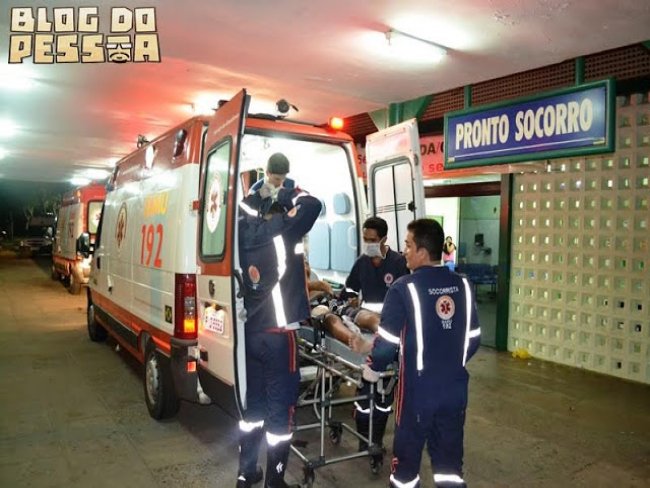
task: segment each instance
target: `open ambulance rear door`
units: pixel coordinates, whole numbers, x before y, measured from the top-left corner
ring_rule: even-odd
[[[388,224],[388,245],[395,250],[402,251],[407,230],[407,225],[411,220],[425,216],[425,203],[421,164],[419,153],[419,137],[416,119],[412,119],[367,136],[366,147],[366,157],[369,197],[369,214],[385,219]]]
[[[234,275],[234,259],[236,251],[237,181],[240,147],[250,98],[243,89],[232,99],[220,107],[209,121],[202,158],[199,194],[199,219],[197,259],[198,338],[199,358],[197,369],[203,390],[216,403],[233,415],[238,416],[245,398],[245,374],[243,322],[238,324],[235,306],[239,287]]]

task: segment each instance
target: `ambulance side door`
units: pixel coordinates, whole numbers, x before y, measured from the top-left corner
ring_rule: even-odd
[[[368,205],[370,214],[385,219],[388,224],[388,244],[393,250],[403,251],[407,225],[412,219],[425,217],[425,203],[419,147],[419,137],[416,119],[412,119],[367,136],[366,147],[366,157],[368,181]]]
[[[242,90],[232,99],[218,109],[209,124],[205,139],[201,168],[199,196],[197,299],[199,362],[198,371],[203,389],[215,402],[230,411],[241,409],[241,400],[245,394],[245,363],[243,359],[243,334],[237,334],[237,314],[235,310],[236,296],[239,290],[233,274],[236,240],[237,199],[236,195],[240,140],[243,132],[250,97]],[[219,385],[219,391],[209,386],[215,384]]]

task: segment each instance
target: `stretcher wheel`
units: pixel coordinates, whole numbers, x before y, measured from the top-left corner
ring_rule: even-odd
[[[329,432],[329,438],[331,443],[335,445],[341,444],[340,443],[342,435],[342,427],[339,425],[336,426],[334,426],[330,427]]]
[[[309,467],[304,467],[303,470],[303,481],[302,488],[312,488],[315,480],[315,472],[313,468]]]

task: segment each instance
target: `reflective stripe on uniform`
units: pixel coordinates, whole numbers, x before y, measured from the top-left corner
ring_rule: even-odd
[[[388,332],[384,329],[380,327],[378,327],[377,332],[378,335],[387,341],[392,343],[398,345],[400,344],[400,340],[399,337],[393,335]]]
[[[309,195],[307,192],[302,191],[296,195],[292,200],[292,203],[294,206],[295,207],[299,198]]]
[[[383,303],[364,302],[361,304],[361,308],[369,310],[373,312],[380,313],[382,313],[381,312],[383,308]]]
[[[424,347],[423,342],[423,330],[421,310],[418,294],[414,283],[409,283],[407,286],[412,300],[414,311],[416,335],[417,351],[416,360],[417,368],[418,372],[423,370],[423,351]]]
[[[258,216],[258,211],[254,209],[242,201],[240,204],[240,209],[244,211],[247,214],[251,216]]]
[[[463,484],[464,482],[463,478],[457,475],[445,474],[434,474],[434,482],[437,483],[444,482],[448,483]]]
[[[249,433],[256,429],[261,428],[263,427],[264,423],[264,421],[252,422],[247,422],[243,420],[239,420],[239,429],[244,432]]]
[[[355,400],[354,404],[357,412],[363,413],[364,414],[368,414],[370,413],[370,409],[369,408],[365,409],[361,407],[361,405],[357,402]]]
[[[280,280],[286,270],[286,253],[283,240],[281,236],[276,236],[273,240],[275,248],[278,268],[278,281],[273,288],[272,293],[276,319],[276,323],[278,327],[284,327],[287,323],[286,314],[284,308],[284,303],[280,286]]]
[[[278,281],[275,285],[272,291],[272,296],[274,305],[276,320],[277,327],[283,328],[287,325],[287,321],[285,312],[284,308],[283,299],[280,287],[280,283]]]
[[[471,324],[472,300],[471,289],[469,283],[466,278],[462,278],[465,290],[466,314],[466,330],[464,344],[464,350],[462,364],[464,366],[466,365],[468,349],[469,349],[470,333]]]
[[[277,260],[278,272],[279,274],[278,279],[282,278],[286,270],[286,252],[284,242],[281,236],[276,236],[273,240],[276,252]]]
[[[392,411],[392,407],[391,406],[385,407],[381,407],[377,405],[375,405],[375,408],[380,411],[385,413],[389,413]]]
[[[397,488],[414,488],[419,485],[420,480],[419,475],[414,479],[408,482],[401,482],[396,479],[392,473],[390,476],[390,481],[393,486]]]
[[[272,447],[276,446],[280,443],[290,441],[293,435],[292,433],[281,435],[277,435],[267,431],[266,436],[267,444]]]

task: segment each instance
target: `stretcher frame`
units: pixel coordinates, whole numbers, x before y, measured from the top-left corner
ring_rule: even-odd
[[[370,383],[370,392],[366,395],[356,395],[345,397],[333,398],[341,381],[349,382],[358,387],[362,385],[362,366],[366,356],[354,352],[346,345],[336,339],[325,334],[317,328],[302,327],[298,344],[300,358],[317,368],[317,374],[297,401],[297,408],[312,406],[317,422],[294,426],[294,432],[302,432],[312,430],[319,430],[319,452],[317,457],[308,457],[304,451],[307,446],[299,441],[292,443],[291,450],[303,464],[303,488],[312,488],[315,478],[315,470],[321,467],[365,457],[382,455],[382,448],[369,440],[373,438],[373,422],[375,390],[381,391],[383,380],[394,375],[393,371],[382,372],[378,383]],[[359,433],[353,425],[332,418],[333,407],[353,403],[360,400],[369,400],[369,427],[368,438]],[[367,449],[337,456],[325,457],[326,430],[331,444],[339,445],[343,430],[369,445]]]

